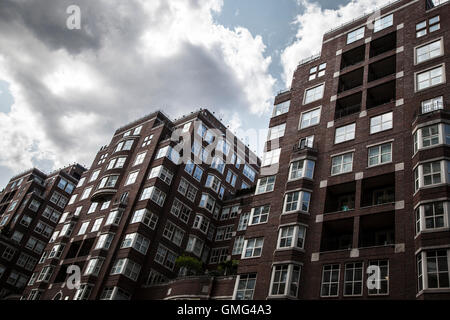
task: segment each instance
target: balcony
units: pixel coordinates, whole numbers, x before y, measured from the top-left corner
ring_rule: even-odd
[[[341,64],[340,69],[342,70],[346,68],[357,64],[365,60],[365,51],[366,47],[367,46],[363,45],[348,51],[342,54]]]
[[[395,174],[393,173],[384,175],[378,176],[372,178],[364,179],[362,183],[361,198],[361,207],[365,207],[376,206],[395,202]]]
[[[347,218],[349,219],[344,219],[332,221],[328,221],[323,223],[321,243],[320,251],[323,252],[329,251],[348,250],[352,248],[353,234],[353,218]]]
[[[369,70],[368,81],[370,82],[375,81],[396,73],[396,56],[394,55],[389,57],[373,63],[369,65]]]
[[[117,193],[117,189],[113,188],[103,188],[97,190],[92,194],[90,199],[92,203],[93,202],[102,202],[111,200],[113,196]]]
[[[361,109],[362,93],[360,92],[355,94],[354,94],[337,100],[336,104],[335,113],[335,117],[334,115],[335,120],[345,117],[349,115],[359,113]]]
[[[373,87],[367,90],[367,109],[374,108],[386,104],[394,102],[396,99],[396,81],[394,80],[389,82]]]
[[[380,55],[384,53],[395,49],[397,45],[397,32],[393,32],[389,34],[380,38],[373,40],[370,44],[370,52],[369,54],[370,58]]]
[[[364,70],[364,68],[360,68],[358,69],[344,74],[339,77],[339,80],[338,93],[341,93],[345,91],[350,90],[357,87],[362,86],[363,82]]]
[[[355,209],[355,200],[356,182],[351,182],[349,183],[336,185],[327,188],[326,198],[325,205],[324,213],[333,213],[350,211]]]
[[[363,216],[360,218],[359,239],[359,248],[363,248],[385,246],[395,245],[395,212],[389,212],[387,213],[383,213]]]

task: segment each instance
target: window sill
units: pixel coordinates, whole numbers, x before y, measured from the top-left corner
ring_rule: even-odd
[[[282,212],[281,215],[299,214],[311,215],[309,214],[311,213],[301,210],[295,210],[297,211],[286,212]]]
[[[304,253],[306,252],[304,248],[292,247],[287,247],[285,248],[278,248],[274,251],[277,252],[292,251],[292,250],[297,251]]]
[[[392,161],[384,163],[383,163],[370,166],[366,167],[366,169],[368,169],[380,167],[386,165],[392,164],[394,162]]]

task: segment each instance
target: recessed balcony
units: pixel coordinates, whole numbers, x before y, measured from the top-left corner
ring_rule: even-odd
[[[111,200],[113,196],[117,193],[117,189],[113,188],[103,188],[97,190],[92,194],[90,199],[92,203],[93,202],[102,202]]]

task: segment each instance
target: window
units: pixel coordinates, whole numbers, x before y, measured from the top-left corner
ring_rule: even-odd
[[[415,178],[415,184],[416,192],[420,188],[428,186],[439,184],[444,182],[442,175],[443,170],[441,166],[444,166],[444,162],[438,161],[434,161],[436,162],[431,162],[420,165],[416,168],[414,172]]]
[[[288,112],[289,110],[290,104],[290,100],[283,102],[275,105],[273,111],[272,117],[275,117]]]
[[[95,249],[103,249],[107,250],[109,249],[111,244],[114,237],[114,234],[110,233],[106,233],[99,236]]]
[[[332,167],[331,174],[334,175],[350,172],[352,171],[353,157],[353,153],[348,153],[346,154],[341,155],[333,157],[332,158]]]
[[[99,169],[95,171],[92,174],[90,180],[89,178],[89,182],[95,181],[98,177],[101,170]]]
[[[361,27],[361,28],[355,30],[347,34],[347,44],[350,44],[354,42],[363,38],[364,38],[364,35],[365,27]]]
[[[376,287],[379,287],[379,289],[374,288],[373,290],[369,288],[368,293],[370,295],[387,295],[389,291],[389,265],[388,260],[375,260],[373,261],[369,261],[369,269],[371,266],[375,266],[379,267],[380,273],[380,278],[375,280]]]
[[[121,142],[117,145],[115,150],[114,152],[124,151],[131,150],[131,148],[133,144],[134,140],[126,140]]]
[[[175,266],[175,261],[177,257],[177,255],[165,247],[161,245],[159,245],[155,257],[154,261],[164,266],[170,270],[173,270]]]
[[[144,160],[146,155],[146,152],[141,152],[143,153],[139,153],[136,157],[134,164],[134,166],[138,165],[143,163]]]
[[[388,163],[392,162],[392,143],[387,143],[385,144],[384,144],[368,148],[368,166],[370,167],[386,163]]]
[[[241,255],[244,243],[244,236],[237,236],[235,239],[232,252],[232,255]]]
[[[83,186],[84,183],[86,179],[86,177],[82,177],[79,181],[76,187],[80,187]]]
[[[82,235],[85,234],[90,223],[90,221],[85,221],[87,222],[83,222],[79,230],[78,235]]]
[[[130,223],[130,224],[137,223],[142,223],[147,226],[151,229],[154,230],[158,221],[158,216],[151,212],[147,209],[139,209],[134,212],[132,219]]]
[[[199,204],[199,208],[200,207],[207,209],[210,212],[212,212],[215,204],[215,199],[211,196],[209,194],[203,193]]]
[[[135,136],[140,134],[142,129],[142,125],[137,127],[136,127],[133,132],[133,136],[134,134]]]
[[[254,171],[249,165],[245,164],[244,166],[243,173],[245,177],[247,177],[250,181],[254,182],[256,175],[255,169]]]
[[[155,160],[163,157],[167,157],[170,160],[175,164],[178,164],[179,160],[179,154],[170,146],[165,146],[167,147],[160,148],[157,153],[155,157]]]
[[[234,225],[227,225],[229,226],[225,226],[217,228],[217,230],[215,240],[218,241],[228,240],[232,238],[233,229]]]
[[[83,200],[89,197],[90,193],[91,193],[92,187],[89,187],[85,189],[80,199],[81,200]]]
[[[284,265],[276,265],[273,267],[272,274],[270,289],[270,296],[286,296],[297,297],[298,291],[301,268],[299,265],[289,264]]]
[[[122,211],[120,210],[114,210],[110,212],[107,219],[105,223],[105,225],[118,225],[120,222],[122,215]]]
[[[323,268],[322,278],[321,291],[321,297],[334,297],[338,296],[339,288],[340,264],[334,264],[332,265],[324,265]]]
[[[265,152],[264,151],[262,163],[263,168],[265,166],[269,166],[278,163],[279,161],[280,156],[281,152],[281,148],[280,148],[269,151]]]
[[[424,230],[430,231],[441,228],[448,227],[449,223],[448,219],[449,217],[449,202],[430,202],[432,203],[421,204],[416,210],[416,232],[417,234]]]
[[[374,134],[383,131],[390,129],[393,127],[393,114],[394,113],[390,112],[378,116],[372,117],[370,120],[370,134]]]
[[[234,187],[235,187],[237,179],[237,175],[235,174],[230,170],[229,169],[227,173],[226,180],[227,182]]]
[[[277,249],[292,248],[299,248],[304,249],[304,243],[306,230],[305,226],[301,225],[292,225],[290,226],[281,227],[279,231],[278,238],[278,242]]]
[[[263,223],[267,222],[270,210],[270,205],[267,205],[258,207],[252,209],[250,216],[249,225],[254,225]]]
[[[16,200],[12,202],[8,209],[8,212],[10,212],[14,210],[18,202],[17,200]]]
[[[416,24],[416,37],[419,38],[425,36],[427,33],[431,33],[440,30],[440,17],[436,16],[429,19]]]
[[[118,259],[114,264],[111,270],[111,275],[120,274],[122,274],[130,279],[136,282],[140,272],[141,266],[138,264],[129,259]]]
[[[191,252],[198,257],[202,256],[201,255],[202,249],[203,251],[204,242],[195,236],[190,235],[185,249],[187,252]]]
[[[319,108],[303,113],[302,114],[300,120],[300,129],[302,129],[319,124],[320,120],[321,108]]]
[[[259,257],[261,256],[264,239],[264,238],[260,237],[262,238],[257,238],[249,239],[244,241],[244,249],[242,255],[242,259],[246,258]]]
[[[325,75],[326,63],[323,63],[318,66],[313,66],[315,67],[310,68],[309,81],[311,81],[317,78],[321,77]]]
[[[210,264],[215,264],[220,263],[226,261],[228,254],[228,249],[227,247],[225,248],[215,248],[211,251]]]
[[[444,108],[443,101],[443,97],[441,96],[439,97],[433,98],[428,100],[422,101],[421,105],[422,109],[422,114],[423,114],[437,110],[443,109]]]
[[[362,296],[363,278],[363,262],[358,262],[356,263],[349,263],[345,264],[344,287],[344,296]]]
[[[308,212],[309,210],[309,206],[310,202],[311,194],[310,192],[302,191],[297,191],[293,192],[287,193],[284,200],[283,213],[289,213],[299,211]]]
[[[103,264],[104,258],[98,257],[97,258],[93,258],[89,260],[86,268],[85,271],[84,275],[91,275],[98,276],[100,270]]]
[[[167,184],[170,185],[172,181],[173,177],[173,173],[168,170],[168,169],[161,165],[161,166],[156,167],[152,168],[152,169],[149,175],[148,179],[151,179],[157,177],[159,178]]]
[[[223,160],[222,159],[218,157],[214,157],[211,164],[211,168],[215,169],[221,173],[222,175],[223,173],[225,168],[225,164]]]
[[[2,258],[3,258],[8,261],[11,261],[16,251],[12,248],[10,247],[6,247],[3,253],[2,254]]]
[[[256,273],[252,273],[250,274],[246,274],[238,275],[237,280],[237,286],[235,295],[234,299],[237,300],[252,300],[255,288],[256,282]]]
[[[162,207],[164,203],[166,195],[165,193],[161,191],[157,188],[153,186],[144,189],[141,195],[140,200],[145,200],[150,199],[157,204]]]
[[[440,289],[444,288],[446,289],[450,288],[450,284],[449,277],[450,279],[449,262],[449,249],[438,249],[432,250],[422,251],[418,256],[418,270],[423,272],[422,273],[418,272],[419,282],[419,289]]]
[[[299,149],[312,148],[313,148],[314,139],[314,135],[310,136],[304,138],[301,138],[299,141]]]
[[[290,164],[289,179],[290,180],[295,180],[303,178],[307,178],[312,179],[314,173],[315,161],[314,161],[306,159],[304,160],[299,160],[295,161]]]
[[[11,240],[17,243],[20,243],[23,237],[23,233],[19,232],[20,231],[15,231],[11,237]]]
[[[275,182],[276,176],[268,176],[270,177],[266,177],[258,179],[258,181],[256,189],[256,194],[260,194],[273,191],[274,189]]]
[[[432,59],[436,57],[438,57],[444,54],[443,49],[443,41],[444,40],[440,39],[438,40],[419,47],[415,49],[415,60],[416,64],[418,64]]]
[[[143,147],[150,145],[153,138],[153,135],[148,135],[150,136],[146,136],[144,139],[142,146]]]
[[[208,175],[205,185],[207,187],[211,189],[217,193],[219,191],[221,180],[214,175],[210,175],[212,174]]]
[[[69,194],[71,194],[75,187],[74,184],[73,184],[62,178],[61,177],[57,186],[62,190],[63,190]]]
[[[100,219],[96,219],[92,227],[91,232],[95,232],[99,230],[103,221],[103,218],[98,218]]]
[[[286,125],[284,122],[283,124],[270,128],[269,131],[268,140],[270,141],[274,139],[278,139],[284,136]]]
[[[203,169],[202,169],[198,166],[196,166],[193,176],[194,178],[195,179],[200,182],[203,174]]]
[[[341,143],[346,141],[353,140],[355,137],[355,132],[356,124],[354,123],[341,127],[337,128],[335,134],[335,144]]]
[[[388,15],[379,19],[375,20],[374,25],[374,32],[378,32],[393,25],[393,14],[389,14],[391,15]]]
[[[172,205],[171,209],[171,213],[177,217],[182,221],[186,224],[189,220],[190,215],[192,211],[190,208],[183,203],[177,199],[175,198]]]
[[[426,89],[440,84],[445,82],[444,66],[440,66],[432,69],[417,73],[416,76],[416,91],[418,91]]]
[[[190,160],[189,159],[185,166],[185,172],[186,172],[191,175],[192,175],[195,167],[194,163]]]
[[[319,85],[310,89],[307,89],[305,92],[304,103],[302,104],[306,104],[322,99],[323,97],[325,84],[320,84],[322,85]]]
[[[200,230],[201,232],[205,234],[207,233],[210,222],[210,220],[202,215],[198,214],[195,217],[194,222],[192,228]]]
[[[50,279],[52,275],[54,270],[54,266],[45,266],[41,271],[41,272],[38,277],[37,282],[48,282]]]
[[[250,215],[250,213],[246,212],[248,213],[242,213],[239,219],[239,221],[237,231],[242,231],[247,229],[248,222]]]
[[[143,236],[138,233],[134,233],[130,234],[126,234],[124,239],[122,243],[120,248],[132,248],[136,250],[144,255],[146,254],[149,247],[150,241],[150,240]]]
[[[174,243],[175,245],[180,246],[184,237],[184,231],[180,228],[179,228],[173,223],[169,221],[167,221],[165,228],[163,232],[163,237],[164,237]]]

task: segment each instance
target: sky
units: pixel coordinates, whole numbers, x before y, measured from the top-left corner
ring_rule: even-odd
[[[290,88],[293,72],[299,61],[320,51],[323,34],[328,30],[385,4],[387,0],[318,0],[109,0],[1,0],[0,5],[0,191],[12,176],[33,167],[49,172],[76,162],[89,167],[100,147],[108,143],[117,128],[160,109],[173,119],[201,108],[208,108],[241,138],[251,129],[266,132],[270,118],[274,97],[279,91]],[[71,13],[66,10],[71,4],[80,7],[80,29],[69,30],[67,23]],[[249,141],[251,149],[262,155],[264,139]]]

